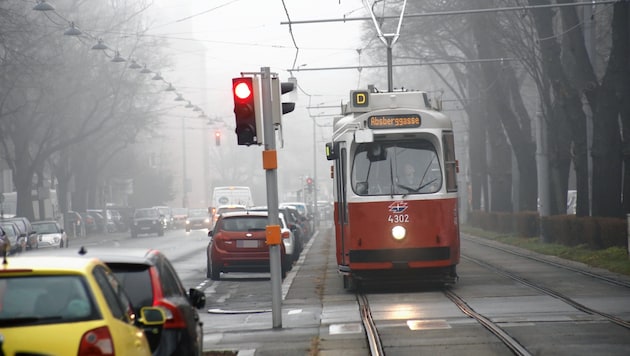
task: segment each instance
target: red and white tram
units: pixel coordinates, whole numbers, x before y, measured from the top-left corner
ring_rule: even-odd
[[[334,216],[336,243],[336,259],[346,288],[354,289],[359,281],[402,278],[451,284],[457,281],[456,267],[460,259],[460,243],[458,219],[457,170],[452,122],[446,115],[431,108],[426,93],[417,91],[391,92],[358,91],[351,91],[350,102],[344,106],[344,116],[335,120],[332,142],[326,144],[327,160],[335,160],[331,174],[334,180]]]

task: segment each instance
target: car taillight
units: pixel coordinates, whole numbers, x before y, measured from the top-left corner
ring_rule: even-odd
[[[281,235],[283,239],[291,238],[290,237],[290,232],[286,231],[283,231]]]
[[[162,299],[157,302],[155,306],[162,308],[166,316],[166,321],[163,328],[167,329],[172,328],[186,328],[186,323],[179,309],[175,305],[168,301]]]
[[[80,356],[85,356],[92,355],[96,356],[115,355],[114,344],[110,333],[108,327],[105,326],[90,330],[83,334],[79,347],[78,354]]]

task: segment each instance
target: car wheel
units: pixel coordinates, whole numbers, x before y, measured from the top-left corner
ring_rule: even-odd
[[[220,271],[219,266],[213,263],[211,263],[210,268],[211,266],[210,272],[210,276],[211,280],[217,281],[220,280]]]
[[[64,244],[63,240],[61,240],[59,246],[59,248],[64,248]]]
[[[282,270],[284,271],[288,271],[292,269],[294,259],[292,254],[288,256],[287,255],[283,262]]]
[[[208,258],[207,260],[207,265],[206,274],[206,278],[211,278],[211,264]]]

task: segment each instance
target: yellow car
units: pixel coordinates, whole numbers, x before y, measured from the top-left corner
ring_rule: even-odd
[[[4,259],[0,256],[0,355],[34,354],[43,355],[152,355],[143,330],[154,328],[158,333],[166,320],[162,309],[151,307],[142,308],[137,319],[121,286],[109,268],[100,260],[81,257],[9,257]]]

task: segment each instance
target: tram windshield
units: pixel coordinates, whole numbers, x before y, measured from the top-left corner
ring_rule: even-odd
[[[441,168],[434,145],[427,140],[397,141],[381,141],[359,144],[354,155],[352,171],[352,186],[355,194],[371,196],[375,195],[422,194],[434,193],[440,190],[442,183]]]

